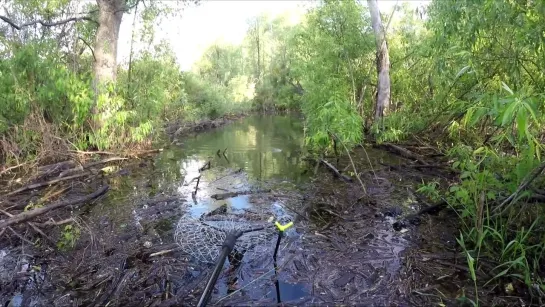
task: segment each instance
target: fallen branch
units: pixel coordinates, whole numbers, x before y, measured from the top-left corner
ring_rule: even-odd
[[[544,162],[529,174],[526,177],[522,184],[520,184],[516,191],[507,198],[498,206],[493,210],[495,216],[499,215],[503,215],[512,205],[519,194],[524,190],[542,173],[545,168],[545,162]]]
[[[39,173],[36,177],[40,177],[53,174],[57,172],[61,172],[75,167],[76,163],[73,161],[64,161],[56,163],[42,166],[41,166],[37,169]]]
[[[176,248],[164,250],[158,252],[152,253],[148,256],[150,257],[154,257],[163,255],[168,254],[172,252],[179,251],[181,250],[181,247],[178,247]]]
[[[84,169],[98,165],[114,161],[119,161],[126,160],[129,158],[117,157],[113,157],[102,160],[93,162],[85,163],[83,166]]]
[[[428,165],[423,156],[420,155],[412,152],[406,149],[396,145],[388,143],[383,143],[385,144],[379,145],[385,147],[389,150],[403,157],[410,159],[415,160],[425,165]]]
[[[269,189],[267,190],[248,190],[235,192],[231,192],[215,194],[214,194],[209,197],[219,200],[236,197],[242,195],[256,194],[263,193],[268,193],[272,190]]]
[[[26,222],[27,226],[28,225],[35,231],[42,236],[53,246],[55,246],[55,242],[32,222]],[[1,212],[5,215],[11,218],[13,217],[13,215],[6,211],[0,209],[0,213]]]
[[[13,216],[13,217],[0,221],[0,229],[16,224],[22,223],[53,210],[63,207],[77,204],[91,200],[96,198],[102,195],[108,191],[109,187],[107,184],[96,191],[88,195],[71,200],[58,202],[54,204],[39,208],[24,212]]]
[[[94,154],[111,155],[116,155],[116,153],[104,151],[86,151],[72,150],[68,151],[70,152],[80,154],[90,154],[90,155]]]
[[[71,179],[82,177],[88,175],[87,171],[84,173],[69,176],[55,179],[44,182],[28,185],[20,188],[7,194],[3,195],[5,197],[14,195],[28,190],[50,185],[59,182]]]
[[[25,238],[20,234],[16,232],[13,228],[9,227],[6,228],[9,229],[9,230],[23,241],[32,246],[34,245],[34,243]]]
[[[76,221],[72,218],[69,218],[59,221],[50,220],[42,223],[33,223],[37,226],[40,227],[53,226],[57,226],[69,223],[75,222]]]
[[[361,186],[363,190],[364,194],[367,194],[367,191],[365,186],[360,177],[358,172],[356,168],[353,160],[348,149],[344,143],[334,134],[331,132],[330,132],[335,138],[336,139],[341,143],[345,150],[350,160],[351,164],[353,168],[354,173]]]
[[[5,173],[9,172],[11,170],[18,168],[27,164],[29,163],[27,162],[22,162],[24,163],[17,164],[17,165],[6,168],[1,171],[0,172],[0,176],[4,174]]]
[[[347,182],[352,182],[352,178],[350,178],[350,177],[340,173],[340,171],[336,169],[333,165],[326,161],[327,160],[320,159],[319,162],[323,164],[329,168],[336,176],[342,179]]]

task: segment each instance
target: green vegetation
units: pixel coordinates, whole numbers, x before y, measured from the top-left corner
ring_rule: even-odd
[[[164,122],[180,118],[191,121],[253,111],[301,111],[305,117],[306,144],[317,149],[329,149],[334,134],[349,148],[363,142],[399,142],[416,137],[442,150],[460,174],[459,180],[442,191],[437,183],[428,183],[420,189],[434,199],[443,199],[460,215],[461,233],[458,240],[463,248],[476,288],[478,283],[475,272],[484,256],[496,263],[490,283],[501,281],[524,283],[532,295],[543,296],[545,291],[545,227],[543,201],[543,180],[535,169],[542,164],[545,136],[545,4],[541,1],[433,1],[428,7],[415,10],[406,5],[397,6],[394,12],[382,12],[390,62],[391,98],[383,117],[376,118],[374,109],[378,90],[376,41],[368,8],[364,3],[348,1],[324,1],[307,12],[299,24],[291,25],[285,17],[258,16],[251,20],[245,40],[241,45],[214,44],[208,48],[191,72],[181,72],[167,43],[148,44],[148,48],[133,55],[128,67],[115,65],[110,74],[98,71],[97,60],[109,52],[99,43],[102,24],[88,20],[98,20],[103,12],[94,5],[88,5],[88,18],[52,26],[37,25],[16,29],[20,25],[37,19],[52,23],[72,16],[76,1],[38,1],[12,0],[8,6],[11,17],[0,24],[0,163],[9,166],[31,159],[54,159],[54,154],[62,149],[115,148],[145,144],[160,131]],[[139,1],[114,0],[127,12],[136,12],[146,25],[136,37],[143,40],[153,36],[152,22],[170,10],[157,4],[138,8]],[[90,48],[95,41],[94,53]]]

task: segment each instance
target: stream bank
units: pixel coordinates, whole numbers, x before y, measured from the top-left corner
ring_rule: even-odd
[[[435,178],[445,184],[454,179],[450,173],[432,168],[417,168],[411,160],[378,148],[367,147],[355,149],[351,156],[368,192],[365,196],[359,183],[340,180],[325,167],[303,158],[303,131],[300,118],[268,115],[243,118],[221,128],[199,133],[183,133],[183,141],[173,142],[158,154],[150,154],[135,160],[110,162],[107,169],[90,169],[88,175],[72,181],[29,190],[10,198],[12,202],[28,205],[88,194],[108,185],[108,193],[84,204],[52,212],[36,221],[46,230],[51,243],[25,225],[14,226],[14,232],[3,234],[0,250],[1,303],[16,306],[158,306],[195,305],[212,266],[197,261],[177,246],[174,237],[178,221],[186,214],[200,215],[226,205],[233,210],[272,205],[295,222],[295,227],[289,232],[279,253],[279,292],[283,305],[356,304],[374,306],[421,306],[441,303],[454,306],[461,304],[457,297],[471,296],[472,287],[465,262],[458,252],[455,239],[457,217],[448,210],[415,216],[426,204],[415,191],[418,184]],[[247,264],[235,273],[236,283],[226,270],[221,276],[210,303],[221,305],[276,305],[278,299],[270,254],[254,253],[244,257]],[[335,167],[348,175],[352,163],[346,158],[325,157]],[[483,304],[509,303],[509,298],[485,294],[480,299]],[[69,217],[74,220],[62,226],[44,225],[49,221],[63,221]],[[69,196],[58,192],[69,188]],[[233,197],[216,197],[225,193]]]

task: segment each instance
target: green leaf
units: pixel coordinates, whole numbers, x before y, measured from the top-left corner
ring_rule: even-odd
[[[466,66],[464,67],[456,74],[455,79],[457,79],[462,75],[469,69],[470,69],[470,66]]]
[[[523,105],[528,111],[531,115],[533,120],[536,121],[538,121],[536,113],[537,113],[537,111],[534,106],[533,104],[527,102],[523,102]]]
[[[502,81],[501,83],[503,88],[507,91],[512,95],[514,94],[512,90]]]
[[[517,125],[518,135],[519,139],[521,139],[526,135],[527,127],[527,118],[526,113],[522,112],[518,112],[516,119]]]
[[[513,116],[516,108],[518,104],[516,102],[512,102],[505,111],[502,118],[502,126],[505,126],[513,121]]]

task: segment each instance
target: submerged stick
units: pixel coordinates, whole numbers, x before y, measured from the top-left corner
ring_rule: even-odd
[[[230,192],[224,193],[214,194],[209,197],[219,200],[236,197],[241,195],[245,195],[263,193],[268,193],[272,190],[268,189],[266,190],[250,190],[234,192]]]
[[[0,229],[16,224],[22,223],[53,210],[70,205],[74,205],[94,199],[102,195],[108,191],[109,187],[110,186],[106,185],[94,192],[85,196],[70,200],[58,202],[54,204],[39,208],[24,212],[13,216],[13,217],[0,221]]]
[[[195,192],[194,192],[196,195],[200,181],[201,175],[197,177],[197,182],[195,188]]]
[[[199,167],[199,172],[202,172],[203,171],[211,168],[211,162],[209,159],[209,161],[200,168]]]

